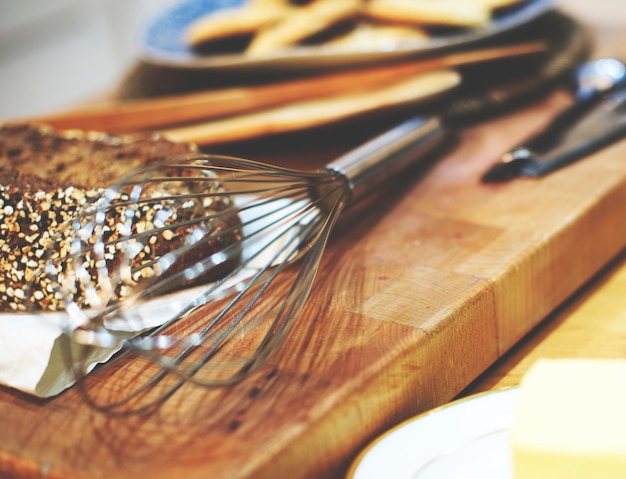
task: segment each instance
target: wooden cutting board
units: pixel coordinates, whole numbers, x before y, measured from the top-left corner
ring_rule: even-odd
[[[437,162],[406,175],[372,203],[353,209],[336,227],[307,307],[284,347],[272,362],[236,387],[210,390],[187,385],[158,408],[143,415],[112,417],[88,408],[74,388],[51,400],[38,400],[0,387],[0,477],[45,478],[342,478],[352,458],[376,436],[408,417],[450,400],[626,246],[626,226],[623,220],[626,203],[626,141],[620,143],[541,180],[524,179],[501,185],[481,185],[478,178],[500,153],[517,143],[569,101],[565,94],[557,93],[520,111],[463,131],[457,144]],[[603,0],[603,6],[568,0],[597,27],[602,26],[598,54],[625,54],[622,29],[604,9],[613,4],[616,12],[623,12],[621,1]],[[327,161],[315,151],[303,152],[300,160]],[[102,382],[101,391],[114,393],[117,384]]]
[[[74,389],[50,400],[36,400],[7,389],[0,389],[0,476],[64,478],[113,477],[126,478],[270,478],[341,477],[353,456],[378,434],[410,416],[450,400],[613,257],[626,245],[626,227],[622,221],[626,199],[625,141],[541,180],[524,179],[501,185],[481,185],[479,177],[501,152],[514,145],[569,101],[566,95],[558,92],[537,105],[462,132],[459,143],[438,162],[407,175],[366,207],[356,207],[339,223],[332,238],[306,309],[281,352],[265,367],[234,388],[212,389],[185,386],[157,409],[146,414],[115,418],[88,408]],[[117,384],[104,382],[99,387],[112,392]]]

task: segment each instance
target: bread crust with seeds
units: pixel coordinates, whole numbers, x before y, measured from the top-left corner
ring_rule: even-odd
[[[197,148],[192,144],[176,143],[154,134],[138,134],[119,136],[93,132],[72,131],[57,131],[48,126],[28,123],[0,123],[0,311],[53,311],[65,308],[65,297],[58,293],[57,285],[44,270],[51,263],[64,277],[66,246],[59,238],[59,229],[79,210],[99,196],[109,186],[131,171],[154,162],[160,162],[170,157],[197,154]],[[234,214],[212,223],[210,228],[229,232],[209,241],[183,261],[188,263],[197,261],[199,255],[206,255],[237,242],[239,219]],[[170,228],[167,233],[156,234],[147,240],[148,249],[133,262],[149,262],[183,242],[189,231],[182,228]],[[221,196],[207,207],[211,211],[222,211],[232,205],[229,196]],[[210,280],[222,275],[237,262],[234,258],[201,279]],[[75,290],[73,300],[81,307],[89,307],[79,284]],[[123,285],[119,285],[112,300],[122,299],[125,294]],[[194,212],[181,209],[174,214],[182,218]],[[113,252],[109,266],[114,270],[118,252]],[[149,217],[154,211],[142,212]],[[148,281],[151,274],[143,273]],[[113,214],[111,221],[119,221]]]

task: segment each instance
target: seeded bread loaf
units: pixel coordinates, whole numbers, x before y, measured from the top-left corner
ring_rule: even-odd
[[[56,291],[55,275],[44,274],[45,266],[53,263],[62,277],[68,277],[62,269],[66,267],[62,257],[69,246],[59,241],[58,234],[60,227],[85,205],[100,195],[103,189],[138,167],[170,157],[197,153],[194,145],[172,142],[153,134],[139,134],[120,136],[78,131],[56,131],[48,126],[25,123],[7,123],[0,126],[0,311],[57,310],[64,308],[64,297]],[[176,227],[150,238],[146,244],[151,246],[133,259],[135,267],[162,255],[182,242],[190,230]],[[237,240],[239,219],[233,215],[211,223],[210,229],[230,232],[205,243],[195,257],[184,258],[186,262],[196,261],[198,254],[209,254]],[[221,197],[203,206],[207,213],[224,210],[232,204],[228,196]],[[74,300],[81,307],[90,306],[83,297],[80,285],[75,285]],[[202,279],[209,280],[222,274],[232,266],[232,262],[216,269]],[[181,207],[169,221],[179,221],[195,212]],[[124,285],[118,285],[113,300],[125,297]],[[144,270],[134,281],[149,280],[148,269]],[[117,259],[114,252],[108,266],[114,271]],[[119,219],[112,217],[110,221],[114,223]]]

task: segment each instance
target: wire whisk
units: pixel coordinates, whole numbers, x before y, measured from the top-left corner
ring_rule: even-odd
[[[404,123],[347,154],[316,172],[303,172],[230,157],[201,155],[171,159],[165,164],[150,165],[127,176],[79,214],[60,236],[70,239],[67,254],[48,269],[69,314],[65,354],[78,379],[88,374],[94,365],[93,356],[103,357],[103,350],[118,354],[99,373],[116,386],[116,394],[77,382],[91,405],[111,411],[146,408],[170,396],[186,382],[210,387],[234,384],[264,364],[283,344],[307,300],[333,225],[347,206],[362,199],[387,178],[415,163],[443,141],[444,133],[438,120],[415,118]]]

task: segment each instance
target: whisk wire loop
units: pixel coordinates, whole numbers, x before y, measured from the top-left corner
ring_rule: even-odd
[[[230,157],[200,155],[173,159],[137,170],[106,190],[99,200],[85,208],[61,235],[71,240],[66,261],[48,272],[73,319],[67,329],[70,346],[65,353],[78,380],[93,368],[92,353],[106,347],[119,351],[112,361],[123,367],[101,369],[103,374],[124,379],[126,386],[117,397],[100,397],[98,388],[90,388],[85,380],[78,383],[88,403],[105,410],[144,409],[168,397],[188,382],[210,387],[234,384],[261,366],[280,349],[306,304],[333,226],[345,208],[362,197],[366,188],[379,186],[370,171],[380,171],[383,165],[410,165],[429,147],[437,146],[444,135],[434,135],[431,122],[412,122],[398,134],[375,140],[370,150],[367,144],[320,171],[303,172]],[[144,365],[144,358],[152,367],[141,367],[141,381],[137,381],[137,361]],[[397,148],[398,137],[404,138],[408,128],[410,139]],[[415,129],[424,128],[422,137]]]

